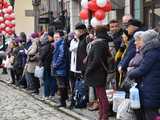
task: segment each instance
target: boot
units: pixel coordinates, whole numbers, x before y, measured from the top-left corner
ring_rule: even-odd
[[[61,88],[59,89],[60,93],[60,98],[61,96],[60,101],[60,103],[56,106],[59,107],[66,107],[66,102],[67,96],[67,92],[65,88]]]

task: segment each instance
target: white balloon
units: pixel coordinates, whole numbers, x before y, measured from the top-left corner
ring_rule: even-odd
[[[11,28],[7,27],[4,29],[7,31],[11,30]]]
[[[11,16],[11,18],[15,18],[15,14],[13,13],[9,16]]]
[[[6,13],[4,16],[6,18],[10,17],[8,16],[10,15]]]
[[[92,27],[96,27],[97,25],[101,25],[101,21],[97,20],[94,16],[91,20],[91,23]]]
[[[11,23],[8,19],[7,21],[6,19],[5,24],[10,24]]]
[[[3,21],[5,19],[2,17],[0,17],[0,21]]]
[[[88,0],[82,0],[81,3],[82,8],[88,8]]]
[[[5,35],[7,33],[4,31],[2,31],[2,34]]]
[[[5,13],[7,13],[7,8],[4,8],[3,11]]]
[[[6,26],[3,22],[0,26],[2,28],[4,28]]]
[[[15,20],[12,20],[11,23],[14,24],[15,24]]]
[[[101,7],[105,7],[107,3],[107,0],[96,0],[97,6]]]

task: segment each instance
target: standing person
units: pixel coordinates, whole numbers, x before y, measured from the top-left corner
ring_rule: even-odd
[[[143,120],[155,120],[158,115],[159,115],[158,111],[160,107],[160,66],[160,41],[158,38],[158,33],[154,30],[147,30],[149,31],[145,31],[141,36],[139,43],[142,47],[141,52],[142,50],[143,56],[143,58],[141,62],[140,66],[130,71],[128,75],[131,79],[135,79],[138,82],[140,82],[140,85],[138,86],[140,95],[141,105],[142,113],[140,114],[144,117]]]
[[[134,36],[135,32],[139,31],[142,26],[142,24],[139,20],[133,19],[132,19],[128,21],[128,26],[127,30],[129,37],[127,50],[126,48],[124,55],[122,59],[118,65],[118,70],[121,75],[122,73],[125,74],[127,70],[128,65],[131,59],[135,56],[136,52],[135,40],[133,36]],[[120,86],[120,81],[119,84]],[[119,87],[118,84],[117,86]]]
[[[68,98],[68,82],[66,78],[67,78],[68,72],[68,64],[69,64],[66,57],[66,52],[67,52],[65,48],[65,42],[63,36],[64,38],[64,34],[63,31],[58,31],[54,34],[59,34],[59,40],[58,38],[55,42],[55,48],[53,52],[52,64],[54,76],[56,77],[57,83],[60,93],[60,97],[59,104],[58,103],[57,107],[66,107],[66,101]]]
[[[79,41],[77,52],[77,58],[76,65],[77,63],[76,69],[77,71],[81,71],[83,77],[85,70],[86,66],[85,64],[85,60],[87,56],[86,47],[87,49],[87,41],[86,39],[87,35],[88,35],[86,26],[82,23],[77,23],[75,26],[75,33],[77,37],[77,38]]]
[[[28,89],[32,91],[30,92],[33,93],[38,94],[39,92],[39,79],[35,77],[34,76],[35,67],[38,65],[39,59],[39,52],[38,54],[39,50],[38,52],[39,46],[39,37],[38,33],[32,33],[31,37],[32,36],[33,37],[32,41],[32,45],[30,47],[27,52],[27,62],[25,68],[26,66],[26,73],[25,77],[26,75],[27,85]]]
[[[95,87],[96,89],[96,93],[97,97],[99,100],[99,120],[108,120],[108,116],[109,104],[106,93],[105,89],[107,73],[105,69],[108,65],[107,64],[107,56],[111,55],[110,54],[108,45],[108,41],[110,38],[107,33],[106,28],[103,26],[97,26],[96,29],[96,40],[92,42],[92,45],[88,56],[85,75],[86,84],[89,86]]]
[[[72,93],[73,91],[76,78],[76,75],[81,73],[81,71],[77,71],[76,68],[77,54],[78,44],[79,42],[77,38],[76,40],[75,36],[71,41],[69,51],[70,49],[71,54],[71,58],[70,69],[70,73],[71,87]]]
[[[54,79],[51,75],[51,65],[52,57],[52,53],[54,49],[52,45],[53,41],[54,43],[53,35],[54,37],[54,32],[48,32],[48,34],[44,35],[44,38],[45,39],[41,40],[41,46],[39,52],[40,56],[40,60],[39,58],[40,62],[39,65],[44,67],[44,75],[43,79],[44,83],[44,97],[48,97],[46,98],[50,97],[50,98],[54,97],[56,90],[56,82],[55,77]]]

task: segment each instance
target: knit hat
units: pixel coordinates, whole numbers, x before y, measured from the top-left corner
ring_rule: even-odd
[[[54,32],[53,31],[49,31],[48,33],[48,37],[49,36],[53,37],[54,36]]]
[[[141,21],[134,19],[132,19],[128,21],[128,25],[132,25],[136,27],[142,27],[142,25]]]
[[[86,25],[80,22],[81,23],[77,23],[75,26],[76,31],[78,29],[87,29]]]
[[[37,32],[35,32],[31,34],[31,37],[34,39],[40,36],[39,35]]]
[[[150,29],[152,30],[148,30],[144,32],[141,36],[145,44],[149,41],[153,40],[154,38],[158,37],[158,32],[154,31],[156,30]]]

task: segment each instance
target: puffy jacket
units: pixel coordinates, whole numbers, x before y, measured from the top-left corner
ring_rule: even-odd
[[[143,59],[139,67],[135,69],[130,72],[129,73],[129,77],[132,79],[137,79],[142,78],[142,81],[139,87],[141,100],[143,108],[160,108],[160,42],[159,40],[155,40],[150,42],[143,48]]]
[[[55,48],[53,52],[52,62],[53,70],[54,74],[57,76],[66,76],[67,74],[67,69],[68,69],[67,67],[69,63],[67,63],[67,61],[65,57],[65,43],[63,39],[61,39],[55,42]]]
[[[51,44],[52,43],[47,40],[46,40],[42,42],[41,43],[39,50],[40,63],[38,63],[42,66],[44,66],[44,69],[48,71],[48,73],[51,73],[51,67],[52,57],[53,53],[52,55],[54,49],[51,45]]]

